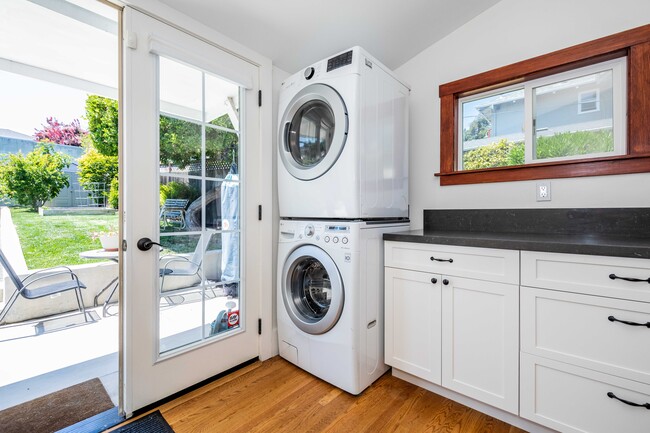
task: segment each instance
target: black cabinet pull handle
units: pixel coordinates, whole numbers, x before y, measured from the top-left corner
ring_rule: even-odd
[[[446,259],[434,258],[436,257],[431,256],[430,259],[431,261],[446,262],[453,263],[453,259],[452,258]]]
[[[608,320],[611,322],[617,322],[625,324],[631,326],[644,326],[648,328],[650,328],[650,322],[643,323],[639,323],[622,320],[617,319],[613,316],[609,315]]]
[[[444,285],[448,285],[449,284],[449,280],[447,279],[443,279],[443,283]]]
[[[437,282],[437,278],[433,277],[435,278],[431,278],[431,283],[436,284]]]
[[[646,403],[640,404],[632,402],[622,399],[618,397],[612,392],[608,392],[607,395],[610,398],[615,399],[625,404],[635,407],[643,407],[649,410],[650,410],[650,403]]]
[[[619,279],[631,282],[645,282],[650,283],[650,278],[646,279],[642,279],[627,277],[621,277],[616,275],[612,273],[612,274],[609,275],[609,278],[613,280]]]

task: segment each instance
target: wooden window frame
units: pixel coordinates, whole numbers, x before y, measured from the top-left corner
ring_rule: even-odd
[[[650,24],[550,53],[455,81],[441,85],[439,89],[441,118],[440,122],[440,172],[434,175],[440,177],[440,186],[556,178],[565,178],[650,172]],[[622,155],[528,164],[524,165],[458,171],[458,101],[461,97],[554,74],[620,57],[627,57],[627,133],[626,154]]]

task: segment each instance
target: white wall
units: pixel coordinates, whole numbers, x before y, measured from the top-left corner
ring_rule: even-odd
[[[503,0],[444,39],[431,46],[396,70],[397,75],[411,85],[410,154],[410,195],[412,228],[422,228],[422,209],[482,208],[589,207],[650,207],[650,173],[551,180],[551,202],[535,202],[535,181],[507,182],[440,187],[439,178],[433,176],[440,168],[440,118],[438,88],[441,84],[632,28],[650,23],[650,1],[646,0],[544,0]]]
[[[277,276],[277,248],[278,244],[279,218],[278,193],[277,182],[277,140],[278,136],[277,132],[279,91],[282,83],[290,74],[274,66],[272,73],[272,84],[273,124],[273,133],[272,137],[273,151],[273,177],[272,181],[273,187],[273,212],[272,216],[273,222],[273,253],[272,257],[273,269],[273,280],[270,286],[273,287],[273,334],[276,339],[274,346],[277,354],[277,317],[276,313]]]

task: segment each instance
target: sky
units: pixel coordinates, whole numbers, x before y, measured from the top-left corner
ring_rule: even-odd
[[[83,117],[85,113],[85,101],[88,94],[87,92],[48,82],[6,72],[0,70],[0,128],[7,129],[33,136],[35,129],[40,129],[46,122],[46,117],[56,117],[60,122],[69,123],[75,119],[79,119],[82,127],[87,130],[87,122]]]

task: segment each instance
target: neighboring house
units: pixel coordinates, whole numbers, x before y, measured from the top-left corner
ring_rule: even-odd
[[[537,135],[553,135],[557,133],[584,130],[598,130],[612,127],[613,94],[611,80],[599,80],[595,75],[591,75],[540,87],[535,90],[535,130]],[[516,142],[524,140],[524,107],[523,90],[505,93],[496,98],[491,98],[488,104],[475,106],[476,111],[489,122],[488,137],[465,142],[464,149],[468,150],[503,139]]]
[[[78,179],[78,170],[77,161],[84,151],[82,147],[54,144],[55,151],[69,155],[72,159],[72,163],[68,168],[64,169],[69,181],[69,187],[64,188],[57,197],[47,203],[47,206],[56,207],[73,207],[82,204],[77,198],[81,189]],[[37,144],[31,136],[7,129],[0,129],[0,156],[3,155],[21,152],[26,154],[30,152],[35,148]],[[3,200],[2,204],[9,203],[7,200]]]

